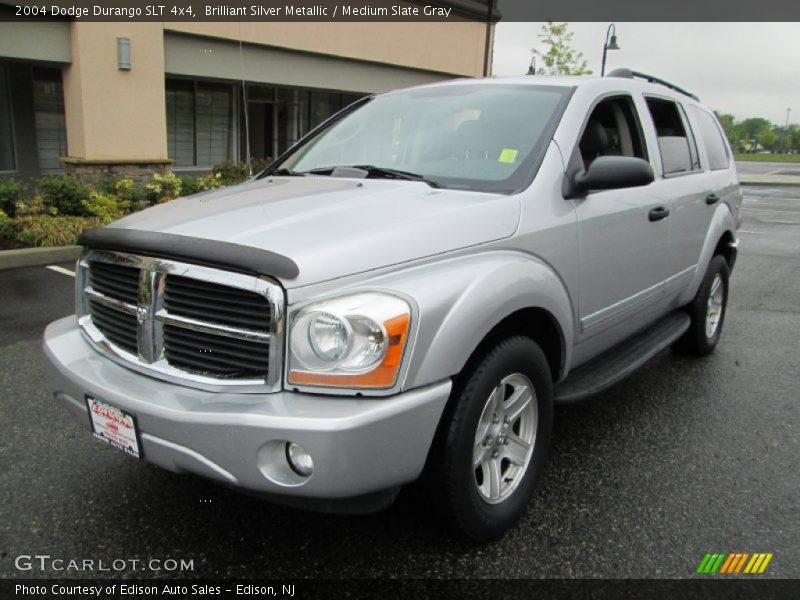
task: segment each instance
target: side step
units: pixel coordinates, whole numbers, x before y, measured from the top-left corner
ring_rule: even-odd
[[[605,390],[631,374],[658,353],[676,341],[690,326],[690,317],[684,311],[675,311],[654,325],[579,367],[568,375],[567,379],[555,389],[555,401],[561,403],[569,403],[578,402]]]

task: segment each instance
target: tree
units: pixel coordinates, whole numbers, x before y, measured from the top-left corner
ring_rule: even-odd
[[[770,128],[766,128],[759,133],[757,137],[757,141],[765,150],[774,151],[777,139],[776,134],[774,130]]]
[[[765,131],[763,130],[771,129],[771,124],[767,119],[757,117],[753,117],[742,120],[736,127],[740,139],[749,146],[754,139],[761,145],[761,141],[757,139]],[[750,148],[753,150],[756,148],[752,147]]]
[[[593,72],[587,68],[587,63],[582,54],[571,47],[571,41],[574,34],[568,30],[568,23],[556,23],[549,21],[542,27],[542,32],[537,36],[547,48],[544,52],[537,49],[532,50],[533,54],[541,58],[546,67],[537,69],[537,74],[560,75],[589,75]]]

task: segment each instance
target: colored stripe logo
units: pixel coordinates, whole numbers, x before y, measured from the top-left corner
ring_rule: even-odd
[[[762,574],[766,569],[773,556],[773,553],[706,553],[695,573],[702,574]]]

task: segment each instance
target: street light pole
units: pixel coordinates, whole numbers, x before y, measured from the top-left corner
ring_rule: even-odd
[[[785,142],[788,137],[788,130],[789,120],[791,108],[787,108],[786,119],[781,142],[781,150],[783,150],[786,146]]]
[[[607,31],[606,39],[604,44],[601,68],[601,77],[604,75],[608,50],[619,50],[620,48],[617,43],[616,33],[614,24],[610,24]]]

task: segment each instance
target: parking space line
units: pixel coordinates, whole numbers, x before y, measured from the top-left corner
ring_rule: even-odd
[[[742,207],[741,210],[744,210],[756,212],[784,213],[791,212],[791,213],[796,212],[796,209],[788,209],[784,210],[768,209],[758,208]]]
[[[50,265],[46,267],[46,268],[62,274],[70,276],[75,278],[75,272],[57,265]]]

